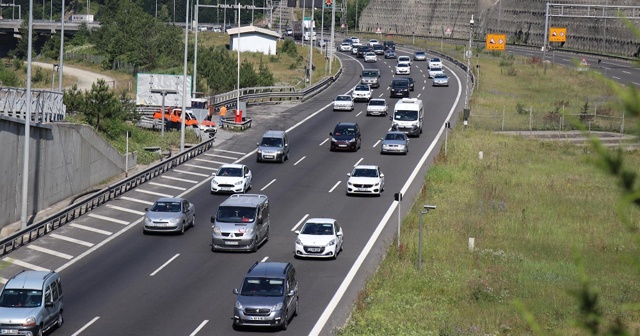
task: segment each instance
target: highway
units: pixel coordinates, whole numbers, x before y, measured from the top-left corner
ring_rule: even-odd
[[[362,67],[382,69],[381,87],[374,90],[374,97],[386,97],[391,108],[398,99],[389,99],[387,87],[391,81],[396,60],[379,57],[377,63],[364,64],[347,53],[339,53],[344,69],[342,76],[326,91],[236,136],[197,158],[58,229],[54,233],[8,255],[0,275],[5,280],[22,269],[57,269],[62,275],[65,299],[64,324],[54,335],[234,335],[231,319],[235,297],[231,290],[240,286],[243,275],[255,261],[291,261],[297,269],[300,293],[300,315],[291,319],[286,335],[328,335],[334,327],[342,325],[367,277],[375,267],[395,235],[398,209],[393,194],[402,190],[406,196],[401,208],[404,215],[421,187],[424,174],[439,148],[433,141],[443,134],[443,123],[462,109],[464,89],[464,73],[445,62],[446,70],[451,76],[450,87],[431,88],[431,80],[426,78],[427,62],[414,62],[411,76],[417,81],[411,96],[422,99],[425,104],[424,132],[421,137],[411,139],[408,156],[380,155],[379,140],[391,126],[388,117],[366,117],[366,103],[357,103],[353,112],[333,112],[331,104],[336,95],[349,92],[359,80]],[[213,253],[210,249],[211,225],[209,219],[227,196],[209,194],[210,175],[221,163],[244,162],[252,170],[254,177],[252,193],[261,193],[269,196],[271,207],[271,238],[255,253]],[[336,260],[294,260],[294,228],[309,217],[330,217],[338,219],[345,232],[344,250]],[[142,235],[141,221],[145,208],[158,198],[166,196],[183,196],[196,205],[196,226],[182,235]],[[381,197],[346,197],[345,192],[347,175],[357,163],[379,165],[385,174],[385,191]],[[265,129],[288,129],[291,146],[290,160],[283,164],[255,163],[256,142]],[[329,133],[339,121],[357,121],[363,132],[362,147],[357,153],[329,152]],[[244,334],[259,334],[265,330],[248,330]]]

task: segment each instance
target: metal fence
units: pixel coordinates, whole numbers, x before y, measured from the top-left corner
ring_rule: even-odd
[[[63,93],[47,90],[43,90],[31,89],[31,120],[35,122],[49,122],[63,120],[65,116],[65,107],[63,103]],[[25,88],[20,88],[2,87],[0,90],[0,114],[11,117],[25,119],[27,110],[27,92]]]

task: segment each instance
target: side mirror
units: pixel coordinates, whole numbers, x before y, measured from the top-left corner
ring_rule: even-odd
[[[215,216],[211,216],[210,221],[211,223],[215,223]]]
[[[210,176],[215,177],[216,175],[216,173],[212,173],[212,175]]]
[[[299,235],[300,234],[300,230],[296,230],[293,232],[297,235]]]
[[[233,289],[233,294],[238,295],[239,293],[238,289],[236,288]]]
[[[149,208],[145,208],[144,211],[147,212],[149,211]]]
[[[381,178],[384,178],[384,174],[382,172],[380,175]]]
[[[352,174],[348,173],[347,176],[350,177],[351,175]]]
[[[332,132],[330,132],[329,135],[332,136]]]
[[[258,146],[260,146],[260,144],[258,143],[255,144]]]
[[[295,295],[295,290],[290,290],[287,295],[289,297],[291,297]]]
[[[45,307],[52,307],[54,306],[53,302],[49,302],[51,301],[45,303]]]
[[[335,234],[338,236],[343,236],[343,235],[342,231],[339,231]]]

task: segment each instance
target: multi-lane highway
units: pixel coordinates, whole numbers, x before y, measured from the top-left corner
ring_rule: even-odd
[[[255,261],[290,261],[296,266],[299,281],[300,311],[283,334],[291,335],[326,334],[344,322],[358,291],[392,239],[396,230],[398,205],[392,197],[395,192],[405,192],[402,213],[406,211],[422,185],[424,173],[437,151],[436,141],[443,133],[445,120],[454,119],[463,101],[464,73],[445,62],[446,71],[451,76],[450,87],[433,88],[427,76],[427,62],[413,62],[411,76],[417,81],[411,96],[424,100],[425,112],[424,133],[410,142],[411,152],[405,156],[380,155],[379,142],[391,125],[388,117],[366,117],[366,103],[357,103],[353,112],[333,112],[331,103],[337,94],[348,93],[359,80],[362,68],[379,68],[382,73],[380,89],[374,89],[374,97],[386,97],[391,108],[398,99],[390,99],[387,88],[393,76],[396,60],[379,57],[377,63],[364,64],[350,55],[340,53],[344,71],[339,80],[323,93],[253,127],[250,131],[238,134],[199,157],[139,187],[120,198],[101,207],[6,257],[0,276],[5,280],[22,269],[54,269],[62,274],[65,300],[64,325],[53,335],[235,335],[231,320],[235,298],[232,290],[240,285],[243,275]],[[268,195],[271,205],[271,229],[269,241],[255,253],[212,253],[210,247],[211,226],[209,219],[227,196],[209,194],[210,175],[221,163],[246,163],[254,175],[252,192]],[[336,260],[298,260],[293,257],[295,235],[292,230],[309,217],[330,217],[338,219],[344,230],[345,248]],[[196,205],[196,226],[182,235],[142,235],[141,221],[145,208],[158,198],[166,196],[183,196]],[[379,165],[385,174],[385,191],[381,197],[347,197],[345,193],[347,174],[358,163]],[[261,132],[267,129],[288,130],[291,145],[290,160],[282,164],[256,163],[254,151]],[[358,121],[363,133],[362,148],[357,152],[329,152],[329,133],[339,121]],[[247,330],[247,334],[264,330]]]

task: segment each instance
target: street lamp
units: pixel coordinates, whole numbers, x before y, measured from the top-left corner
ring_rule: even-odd
[[[61,19],[61,31],[59,57],[58,75],[59,75],[58,91],[62,93],[63,75],[63,60],[64,42],[64,38],[65,16],[65,0],[62,0]]]
[[[23,230],[27,228],[27,215],[28,187],[29,165],[29,160],[30,156],[29,151],[30,139],[31,107],[32,93],[31,89],[32,47],[33,8],[33,0],[29,0],[28,29],[27,56],[27,72],[26,95],[26,112],[24,128],[24,140],[23,161],[21,207],[21,229]]]
[[[471,91],[471,87],[470,72],[472,55],[473,55],[472,47],[473,31],[474,23],[473,14],[470,20],[470,32],[468,44],[468,49],[466,52],[467,61],[466,78],[465,101],[464,105],[463,118],[463,123],[466,127],[468,122],[467,120],[470,113],[469,104],[470,95]]]
[[[186,113],[187,87],[187,64],[188,48],[189,14],[189,0],[186,1],[185,22],[185,29],[184,52],[183,77],[183,86],[182,101],[181,124],[181,134],[180,151],[183,152],[185,143],[185,117]]]
[[[420,212],[419,227],[419,241],[418,248],[419,252],[418,259],[418,271],[422,270],[421,269],[422,261],[422,216],[427,214],[430,210],[435,210],[437,206],[433,205],[427,205],[425,204],[421,210]]]

